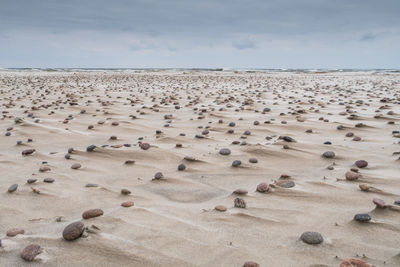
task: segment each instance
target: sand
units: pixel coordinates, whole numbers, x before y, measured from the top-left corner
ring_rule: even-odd
[[[400,266],[400,212],[393,203],[400,198],[400,154],[399,136],[394,131],[400,131],[400,74],[372,72],[314,73],[291,73],[171,71],[149,72],[1,72],[0,77],[1,106],[0,135],[0,236],[2,243],[0,250],[0,266],[242,266],[247,261],[255,261],[261,266],[339,266],[344,259],[358,258],[376,266]],[[87,228],[83,236],[72,242],[64,240],[62,234],[66,225],[81,220]],[[32,263],[25,262],[19,255],[30,244],[40,245],[41,252]],[[317,245],[305,244],[299,237],[306,231],[320,232],[324,241]],[[356,160],[367,160],[368,166],[358,170],[360,177],[354,181],[345,180],[345,173],[355,166]],[[82,213],[90,209],[101,209],[105,214],[91,219],[82,219]],[[287,174],[296,186],[287,189],[278,185],[282,174]],[[363,223],[352,220],[357,213],[369,213],[371,221]],[[8,238],[5,233],[12,228],[22,228],[24,233]],[[234,208],[234,200],[239,197],[245,201],[246,208]],[[391,206],[376,207],[373,202],[374,197],[383,200]],[[259,183],[267,183],[267,193],[255,192]],[[248,195],[236,195],[231,193],[240,188],[247,190]],[[359,190],[363,182],[375,188],[368,191]],[[321,155],[327,151],[334,151],[335,158],[326,158]],[[122,207],[121,202],[134,201],[133,207]],[[218,154],[223,147],[232,151],[229,155]],[[25,156],[20,153],[27,149],[35,149],[34,153]],[[138,142],[151,144],[147,150],[140,148]],[[12,184],[19,184],[12,194],[7,191]],[[156,172],[162,172],[164,178],[154,179]],[[91,153],[85,149],[90,145],[97,146]],[[232,167],[233,160],[240,160],[240,166]],[[54,183],[42,182],[46,178],[54,178]],[[27,184],[27,179],[38,179],[34,184]],[[70,167],[77,162],[82,166],[76,169]],[[184,160],[186,156],[194,157],[196,161]],[[178,166],[183,163],[186,169],[179,171]],[[257,163],[248,162],[251,157],[257,159]],[[69,147],[74,149],[66,160]],[[353,137],[346,137],[347,132],[354,132]],[[38,171],[42,167],[48,167],[46,172]],[[85,187],[90,183],[99,185],[95,187]],[[353,141],[355,135],[362,140]]]

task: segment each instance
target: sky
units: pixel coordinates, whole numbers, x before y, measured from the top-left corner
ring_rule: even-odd
[[[0,0],[0,67],[76,68],[247,68],[400,68],[400,0],[127,0]]]

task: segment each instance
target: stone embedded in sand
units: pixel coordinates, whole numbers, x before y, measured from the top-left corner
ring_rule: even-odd
[[[182,164],[179,164],[177,169],[180,171],[184,171],[186,168],[186,164],[185,166],[182,162]]]
[[[354,216],[354,220],[356,221],[363,222],[367,222],[371,220],[371,216],[369,214],[363,213],[361,214],[357,214]]]
[[[135,162],[135,160],[126,160],[124,164],[128,165],[136,163]]]
[[[134,202],[132,201],[128,201],[124,202],[120,205],[123,207],[130,207],[134,206]]]
[[[364,168],[368,166],[368,162],[364,160],[357,160],[355,163],[355,165],[359,168]]]
[[[43,182],[48,183],[52,183],[56,180],[55,179],[51,178],[45,178],[43,181]]]
[[[184,160],[188,161],[193,162],[197,160],[195,157],[190,156],[186,156],[185,155]]]
[[[86,149],[87,152],[93,152],[96,147],[95,145],[89,145]]]
[[[125,189],[121,189],[121,194],[126,195],[132,194],[131,193],[131,191],[127,189],[123,188]]]
[[[278,138],[281,139],[287,142],[295,142],[295,139],[291,138],[293,137],[287,136],[282,136]]]
[[[332,151],[327,151],[325,152],[321,155],[325,158],[329,158],[330,159],[335,157],[335,153]]]
[[[295,185],[294,181],[288,180],[279,180],[281,181],[277,181],[276,184],[278,186],[285,188],[291,188],[295,186]]]
[[[230,122],[229,125],[230,127],[234,127],[236,124],[234,122]]]
[[[24,249],[21,254],[21,258],[25,260],[30,262],[34,260],[36,256],[40,254],[41,252],[41,248],[39,245],[35,244],[31,244],[24,248]]]
[[[255,158],[250,158],[249,161],[251,163],[258,163],[258,160]]]
[[[346,181],[347,180],[352,181],[357,180],[360,176],[360,174],[352,171],[347,171],[345,174]]]
[[[354,135],[354,133],[350,132],[348,132],[348,134],[347,132],[345,136],[348,137],[353,137]]]
[[[228,208],[222,205],[217,205],[215,208],[215,210],[222,212],[225,212],[227,209]]]
[[[6,235],[9,237],[13,237],[19,234],[23,234],[25,233],[24,229],[20,228],[13,228],[9,229],[6,233]]]
[[[395,201],[394,202],[395,205],[400,205],[400,200],[397,200]]]
[[[50,167],[46,166],[42,166],[39,168],[39,172],[46,172],[51,170]]]
[[[37,179],[31,178],[27,180],[27,183],[30,184],[34,183],[38,180]]]
[[[110,140],[117,140],[117,136],[113,136],[115,135],[111,136],[110,135]]]
[[[18,186],[18,184],[14,184],[12,185],[8,188],[8,192],[11,193],[15,192],[17,190]]]
[[[159,180],[163,178],[164,177],[162,173],[163,172],[158,172],[154,175],[154,179]]]
[[[304,232],[301,236],[300,239],[304,242],[308,244],[314,245],[319,244],[323,242],[323,238],[321,234],[317,232],[313,232],[307,231],[308,232]]]
[[[78,239],[83,233],[84,229],[84,225],[82,222],[78,221],[70,224],[67,226],[65,228],[63,232],[63,238],[68,241],[72,241]]]
[[[73,165],[72,163],[71,169],[78,169],[82,167],[83,166],[79,163],[74,163]]]
[[[65,156],[65,159],[70,159],[71,157],[71,155],[69,154],[65,154],[64,158]]]
[[[88,219],[96,217],[101,216],[104,214],[103,210],[99,209],[91,209],[86,211],[82,214],[82,218],[84,219]]]
[[[257,187],[257,192],[264,193],[268,192],[269,190],[269,185],[266,183],[260,183]]]
[[[234,192],[233,190],[233,194],[241,195],[245,195],[249,192],[245,189],[239,188],[240,189],[236,189]]]
[[[114,126],[118,126],[119,124],[119,123],[114,121],[114,123],[113,121],[111,125]]]
[[[341,263],[339,267],[373,267],[373,265],[371,265],[364,261],[359,259],[353,258],[351,259],[346,259],[343,261]]]
[[[20,153],[24,156],[33,154],[33,153],[37,150],[33,149],[27,149],[25,150],[24,150]]]
[[[372,188],[369,184],[363,183],[361,184],[359,184],[360,189],[363,191],[367,191],[371,189]]]
[[[232,167],[239,167],[241,165],[241,161],[239,160],[234,160],[232,163]]]
[[[247,261],[249,262],[245,262],[243,266],[244,267],[259,267],[261,266],[257,263],[252,261]]]
[[[150,148],[150,144],[148,143],[140,143],[139,145],[141,149],[146,150],[148,150]]]
[[[386,204],[385,204],[384,200],[378,198],[374,198],[373,201],[373,202],[376,206],[378,208],[386,208]]]
[[[98,187],[98,184],[90,183],[89,183],[84,186],[86,187],[90,187],[88,188],[93,187]]]
[[[238,208],[246,208],[246,203],[244,199],[242,198],[236,198],[234,201],[234,206]]]
[[[230,155],[231,153],[230,149],[226,148],[222,148],[221,150],[220,148],[219,154],[224,155]]]
[[[355,138],[354,136],[352,140],[355,141],[361,141],[361,137],[357,136],[355,136]]]

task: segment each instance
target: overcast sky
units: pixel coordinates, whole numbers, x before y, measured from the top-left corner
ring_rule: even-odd
[[[400,68],[400,0],[212,0],[36,0],[0,0],[0,67],[199,67],[250,68]]]

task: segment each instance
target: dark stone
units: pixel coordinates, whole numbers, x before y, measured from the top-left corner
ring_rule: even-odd
[[[83,223],[78,221],[70,224],[67,226],[65,228],[63,232],[63,238],[68,241],[72,241],[78,239],[82,234],[84,230],[84,225]]]
[[[371,220],[372,219],[370,215],[365,213],[366,214],[357,214],[354,216],[354,220],[361,222],[367,222]]]
[[[305,232],[301,235],[300,239],[304,242],[308,244],[314,245],[319,244],[323,242],[323,238],[321,234],[317,232],[311,232],[307,231],[309,232]]]

